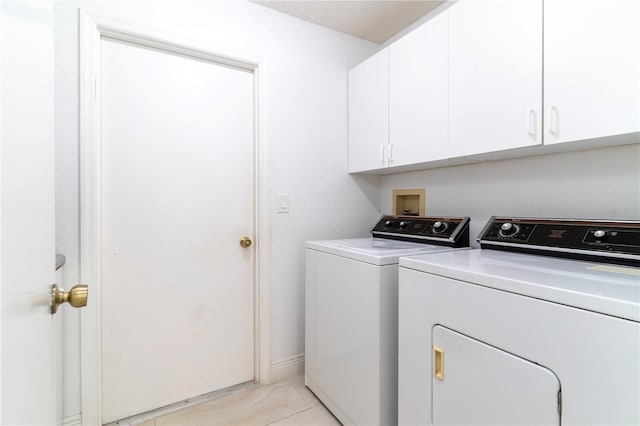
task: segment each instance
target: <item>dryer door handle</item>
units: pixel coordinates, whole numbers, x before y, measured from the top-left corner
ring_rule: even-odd
[[[433,351],[432,355],[433,359],[433,376],[440,381],[444,381],[444,351],[440,348],[433,346]]]

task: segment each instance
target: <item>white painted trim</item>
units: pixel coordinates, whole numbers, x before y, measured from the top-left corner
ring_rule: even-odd
[[[254,203],[255,231],[257,235],[254,276],[254,379],[262,383],[270,383],[270,264],[270,212],[269,195],[268,150],[266,124],[266,63],[248,59],[247,55],[237,55],[220,48],[182,39],[123,21],[91,14],[81,10],[79,14],[79,23],[80,155],[80,255],[81,282],[90,285],[89,305],[81,312],[82,425],[102,424],[101,399],[101,371],[100,296],[101,292],[100,273],[100,159],[100,103],[98,87],[100,79],[100,37],[107,37],[224,64],[253,72],[255,85],[255,121],[256,131],[254,139],[255,167],[255,198]]]
[[[66,417],[63,419],[62,426],[81,426],[82,424],[82,416],[81,414],[77,414],[75,415]]]
[[[81,310],[81,368],[82,422],[86,425],[101,424],[102,417],[101,408],[101,368],[100,299],[101,288],[100,283],[99,222],[100,224],[99,190],[93,190],[99,183],[100,172],[98,159],[100,134],[99,127],[99,102],[96,84],[99,79],[100,63],[100,34],[96,22],[80,11],[79,18],[79,120],[80,154],[80,281],[89,285],[89,296],[87,306]]]
[[[255,325],[256,341],[255,354],[256,358],[254,363],[255,369],[254,377],[262,384],[269,384],[271,372],[271,329],[270,264],[271,248],[270,237],[270,182],[267,137],[267,110],[268,65],[266,61],[262,61],[254,70],[255,79],[257,88],[255,105],[256,129],[256,183],[257,203],[255,216],[256,220],[257,241],[255,275]]]
[[[2,210],[3,197],[2,192],[3,185],[1,184],[2,176],[2,148],[3,144],[2,137],[2,133],[0,130],[0,323],[2,320],[2,306],[4,305],[4,301],[2,298],[2,289],[4,288],[2,284],[2,226]],[[3,117],[2,110],[3,112],[2,105],[3,103],[1,97],[2,94],[3,80],[2,66],[0,66],[0,126],[2,126]],[[0,375],[2,372],[2,365],[5,365],[2,361],[2,327],[0,327]],[[2,30],[0,33],[0,64],[3,59],[3,49],[4,43]],[[2,418],[2,392],[3,394],[2,386],[2,382],[0,379],[0,421]],[[3,11],[1,10],[2,6],[0,3],[0,28],[2,28],[3,21],[5,20]]]
[[[2,137],[2,133],[0,130],[0,323],[2,320],[2,306],[4,305],[4,301],[2,298],[2,289],[4,288],[2,284],[2,235],[2,201],[3,203],[2,189],[3,185],[1,184],[2,176],[2,148],[3,144]],[[1,97],[2,94],[3,80],[2,66],[0,66],[0,126],[2,126],[3,117],[2,110],[3,112],[2,105],[3,103]],[[2,327],[0,327],[0,375],[2,372],[2,365],[5,365],[2,361]],[[0,33],[0,64],[3,59],[3,49],[4,43],[2,30]],[[3,392],[1,379],[0,381],[0,421],[2,418],[2,394]],[[2,6],[0,3],[0,28],[2,28],[3,22],[5,20],[3,11],[1,10]]]
[[[305,359],[305,353],[301,353],[277,362],[272,365],[271,374],[272,382],[276,383],[284,381],[304,373]]]

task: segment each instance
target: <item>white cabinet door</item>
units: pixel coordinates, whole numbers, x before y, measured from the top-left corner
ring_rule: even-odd
[[[607,2],[605,7],[600,2],[579,0],[546,0],[544,12],[544,56],[545,144],[549,144],[636,132],[640,131],[640,31],[638,25],[640,21],[640,2],[636,0],[614,0]]]
[[[449,131],[450,150],[449,158],[541,144],[542,72],[542,0],[496,1],[459,1],[449,9],[450,64]]]
[[[390,148],[392,152],[390,159],[390,166],[396,166],[443,159],[447,158],[448,122],[448,12],[444,11],[390,46],[389,69],[389,94]]]
[[[544,367],[441,326],[434,326],[433,331],[433,346],[441,351],[443,379],[432,378],[433,394],[433,425],[560,425],[559,401],[560,383],[553,372]]]
[[[388,113],[389,101],[388,61],[389,57],[388,49],[384,49],[349,71],[349,172],[356,172],[379,169],[388,166],[388,157],[389,117]]]

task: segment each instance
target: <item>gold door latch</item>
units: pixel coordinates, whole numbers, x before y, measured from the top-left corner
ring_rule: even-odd
[[[252,242],[250,238],[246,237],[242,237],[240,240],[240,246],[244,248],[247,248],[251,246]]]
[[[433,346],[433,354],[432,352],[433,360],[433,376],[440,381],[444,381],[444,351],[437,347]]]
[[[66,292],[58,287],[57,284],[53,284],[51,291],[51,313],[54,314],[57,312],[58,306],[68,301],[71,306],[79,308],[87,306],[88,292],[88,285],[77,285],[72,287],[70,291]]]

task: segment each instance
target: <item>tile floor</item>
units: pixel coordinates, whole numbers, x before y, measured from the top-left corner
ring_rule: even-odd
[[[188,407],[181,410],[140,423],[135,426],[211,426],[215,425],[236,426],[312,426],[341,425],[332,415],[304,385],[304,376],[300,375],[285,382],[261,386],[257,386],[210,401]]]

